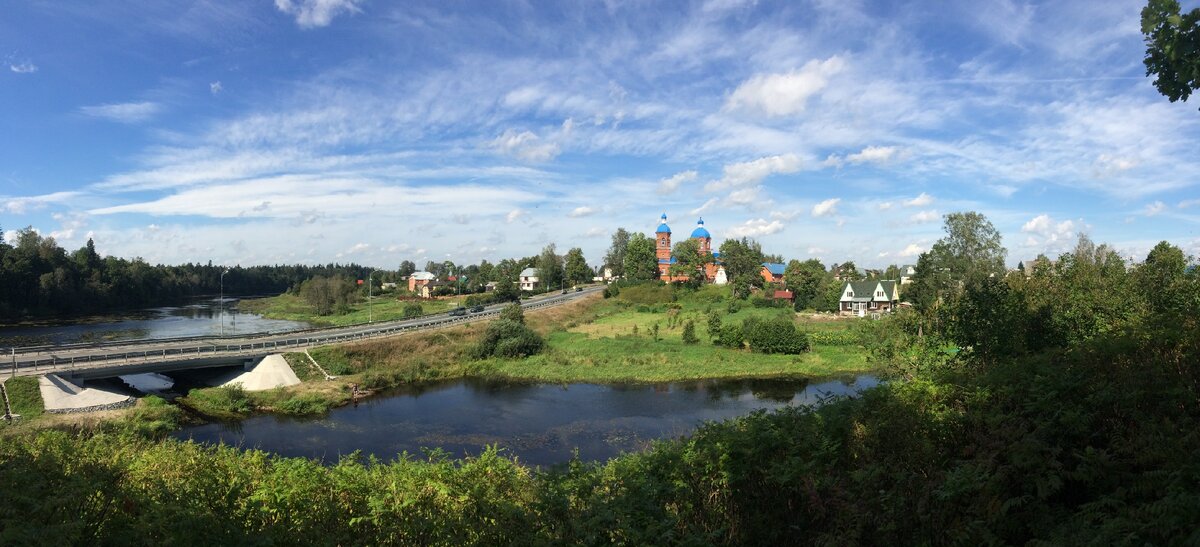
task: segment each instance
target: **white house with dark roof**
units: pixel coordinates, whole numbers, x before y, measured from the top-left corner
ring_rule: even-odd
[[[859,282],[846,282],[843,286],[839,309],[840,313],[844,315],[855,315],[862,317],[868,314],[886,313],[894,310],[899,304],[899,284],[895,281],[863,281]]]
[[[539,276],[537,268],[526,268],[519,273],[519,288],[523,291],[531,291],[535,290],[539,281]]]

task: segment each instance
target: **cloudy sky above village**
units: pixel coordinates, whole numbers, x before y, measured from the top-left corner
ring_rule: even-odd
[[[1066,250],[1082,232],[1138,258],[1162,238],[1200,255],[1200,103],[1168,103],[1144,75],[1138,2],[898,2],[814,1],[400,2],[344,0],[93,2],[7,2],[0,26],[0,227],[9,232],[30,225],[74,249],[93,236],[100,252],[160,262],[285,263],[350,262],[393,268],[403,259],[466,262],[536,254],[546,243],[581,248],[597,264],[615,228],[652,232],[664,211],[677,234],[688,234],[701,215],[716,240],[749,235],[788,259],[855,260],[861,267],[912,262],[940,236],[943,213],[980,210],[1002,231],[1011,261]]]

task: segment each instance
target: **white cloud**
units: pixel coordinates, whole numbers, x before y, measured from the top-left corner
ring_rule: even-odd
[[[23,214],[29,211],[42,209],[51,204],[61,204],[81,195],[81,192],[69,191],[34,196],[5,198],[0,196],[0,210],[10,214]]]
[[[758,74],[743,83],[728,97],[725,108],[729,110],[757,111],[770,116],[786,116],[803,112],[809,99],[827,86],[830,77],[843,69],[846,63],[837,55],[823,61],[811,60],[798,70],[777,74]]]
[[[882,202],[877,205],[877,207],[880,211],[884,211],[889,210],[895,205],[891,202]]]
[[[591,207],[585,206],[581,206],[576,208],[569,213],[568,212],[568,217],[577,218],[589,216],[594,214],[598,211]]]
[[[794,154],[779,155],[763,157],[752,161],[725,165],[723,177],[719,180],[709,182],[705,187],[705,191],[713,192],[735,187],[756,184],[773,174],[788,174],[798,172],[802,161]]]
[[[840,198],[831,198],[815,205],[812,209],[812,215],[815,217],[820,217],[829,216],[837,213],[836,207],[841,200]]]
[[[789,221],[799,216],[803,212],[799,209],[795,209],[787,212],[781,211],[772,211],[769,216],[773,219],[784,220]]]
[[[808,247],[806,251],[809,256],[815,256],[823,254],[828,252],[828,250],[824,248],[813,246],[815,247]]]
[[[356,254],[368,251],[371,249],[371,245],[367,243],[359,242],[354,245],[345,252],[345,254]]]
[[[768,221],[760,218],[746,221],[745,223],[730,228],[727,232],[730,238],[753,237],[759,237],[780,232],[785,228],[784,224],[778,220]]]
[[[590,238],[595,237],[602,237],[608,234],[608,230],[604,228],[598,227],[594,227],[587,230],[583,235]]]
[[[1166,205],[1161,201],[1156,201],[1144,207],[1143,213],[1145,216],[1150,217],[1155,216],[1161,213],[1166,209]]]
[[[847,160],[852,163],[885,163],[896,157],[899,149],[893,146],[868,146],[859,152],[848,156]]]
[[[1077,234],[1079,226],[1076,222],[1071,220],[1057,221],[1045,213],[1032,218],[1022,226],[1021,231],[1030,235],[1025,242],[1025,246],[1031,250],[1056,252],[1067,249],[1074,240]]]
[[[306,29],[328,26],[335,17],[343,13],[358,13],[362,11],[357,7],[361,0],[275,0],[275,5],[279,11],[294,16],[298,27]]]
[[[704,213],[710,210],[720,202],[719,198],[711,198],[699,207],[690,211],[690,215],[699,215]]]
[[[39,70],[37,66],[27,60],[22,62],[12,63],[8,64],[11,71],[18,74],[29,74],[37,72]]]
[[[210,94],[216,95],[223,91],[223,86],[220,81],[216,81],[209,84],[210,88]]]
[[[744,206],[748,206],[768,202],[762,195],[763,188],[759,186],[754,187],[738,189],[732,192],[726,197],[726,202],[731,205]]]
[[[896,257],[905,258],[915,257],[926,251],[923,247],[915,243],[910,243],[902,250],[896,253]]]
[[[123,123],[135,123],[149,119],[161,111],[161,104],[145,101],[143,102],[117,103],[81,107],[80,111],[84,114],[89,116],[107,119]]]
[[[684,182],[689,182],[695,180],[699,174],[693,170],[683,171],[668,178],[662,179],[659,184],[658,191],[659,194],[667,194],[675,192]]]
[[[926,193],[923,192],[913,199],[907,200],[903,203],[905,207],[922,207],[931,204],[934,200],[934,198]]]
[[[535,134],[529,131],[517,132],[510,129],[492,141],[492,146],[498,149],[502,152],[513,156],[524,161],[533,162],[544,162],[554,159],[560,152],[559,146],[551,142],[544,142]]]
[[[911,216],[910,220],[915,223],[927,223],[939,220],[940,216],[936,210],[925,210],[917,213]]]
[[[1195,206],[1200,206],[1200,199],[1192,199],[1180,201],[1177,205],[1178,208],[1183,209],[1189,208]]]
[[[526,211],[519,209],[512,209],[506,216],[506,223],[511,224],[517,220],[528,215]]]

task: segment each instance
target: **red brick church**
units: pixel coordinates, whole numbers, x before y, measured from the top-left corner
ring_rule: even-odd
[[[706,281],[724,284],[725,280],[724,271],[720,264],[720,252],[713,252],[711,235],[704,226],[704,220],[700,218],[690,237],[698,242],[699,252],[702,256],[708,255],[713,258],[703,266]],[[661,280],[668,282],[677,281],[687,281],[687,276],[671,276],[669,269],[677,260],[672,254],[671,230],[667,223],[667,216],[664,212],[661,218],[661,222],[656,231],[656,250]]]

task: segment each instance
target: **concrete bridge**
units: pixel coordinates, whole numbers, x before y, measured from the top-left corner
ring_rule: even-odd
[[[259,334],[231,337],[198,337],[124,342],[12,348],[9,357],[10,374],[16,376],[54,374],[62,378],[81,380],[150,372],[157,372],[238,364],[276,354],[324,345],[390,337],[415,331],[428,330],[489,319],[496,317],[505,304],[489,305],[483,312],[454,316],[445,313],[418,318],[341,327],[322,328],[271,334]],[[532,310],[565,304],[601,291],[603,287],[591,287],[579,292],[538,297],[520,303],[524,309]]]

